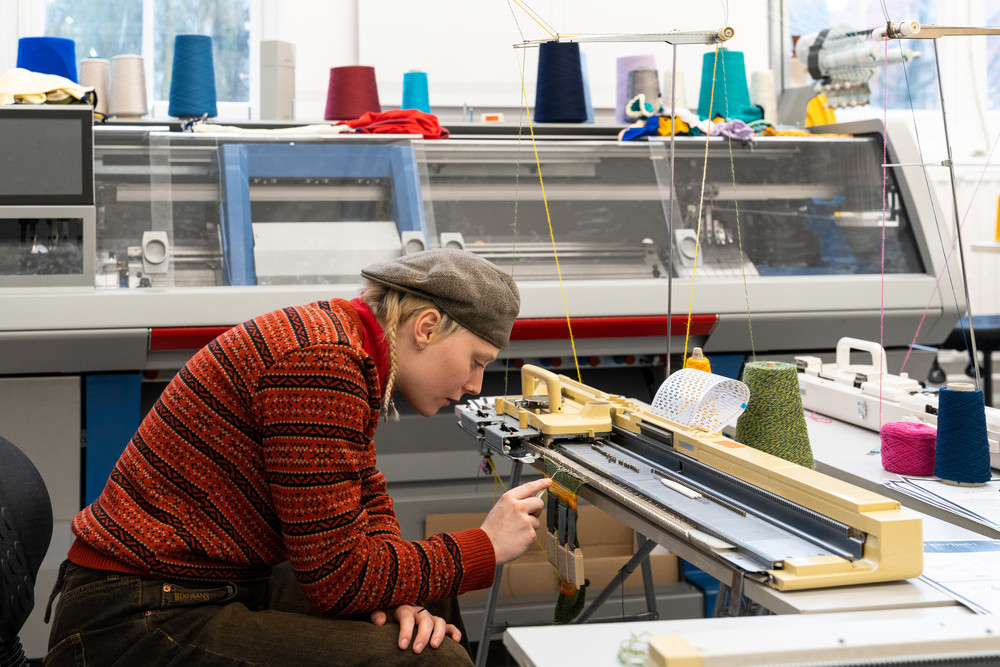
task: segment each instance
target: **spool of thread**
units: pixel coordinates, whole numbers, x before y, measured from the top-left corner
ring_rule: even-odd
[[[937,433],[934,474],[943,481],[953,484],[975,486],[988,482],[991,476],[989,448],[985,414],[985,405],[982,391],[967,383],[951,383],[940,389],[938,398]]]
[[[686,88],[684,74],[681,70],[676,72],[676,79],[672,71],[668,70],[663,73],[663,81],[661,89],[661,98],[664,107],[670,107],[672,103],[671,98],[673,94],[675,98],[673,102],[677,109],[687,109]],[[672,90],[673,82],[676,80],[676,90]]]
[[[581,50],[580,55],[586,113],[586,123],[594,123],[594,111],[590,92],[588,70],[586,53]]]
[[[42,36],[44,37],[23,37],[18,40],[17,62],[16,66],[36,73],[57,75],[78,83],[75,41],[67,38]]]
[[[215,76],[211,37],[206,35],[182,34],[175,37],[172,70],[170,85],[168,115],[178,118],[196,118],[206,115],[210,117],[217,116]]]
[[[111,80],[111,63],[107,59],[84,59],[80,65],[79,77],[81,85],[95,88],[96,102],[94,106],[94,112],[104,115],[108,114],[109,95]]]
[[[747,363],[744,367],[743,381],[751,391],[746,411],[737,420],[736,441],[808,468],[815,467],[803,410],[796,366],[787,363],[767,361]]]
[[[626,114],[630,119],[641,118],[647,118],[658,112],[660,108],[660,95],[658,73],[655,68],[645,67],[639,67],[629,72],[628,77],[627,95],[628,99]],[[638,102],[635,98],[642,96]]]
[[[413,109],[421,111],[425,113],[431,113],[431,108],[429,102],[429,94],[427,73],[420,71],[410,71],[403,74],[402,101],[401,108],[406,109]]]
[[[535,101],[534,122],[571,123],[581,123],[587,120],[586,97],[584,91],[582,66],[580,59],[579,43],[550,41],[540,44]]]
[[[759,70],[751,73],[749,94],[751,104],[761,107],[763,111],[763,119],[775,125],[777,121],[777,98],[773,70]]]
[[[619,57],[616,62],[616,122],[621,123],[630,123],[634,120],[628,117],[625,112],[627,104],[630,99],[628,95],[628,73],[640,67],[649,67],[656,70],[655,57],[651,54],[638,55]]]
[[[929,424],[917,422],[890,422],[883,425],[880,430],[881,454],[882,466],[887,471],[904,475],[930,476],[934,474],[937,429]]]
[[[109,114],[113,117],[122,118],[140,118],[148,112],[145,77],[144,62],[142,56],[134,54],[123,54],[112,57],[110,91],[108,105]]]
[[[684,364],[684,368],[691,368],[707,372],[711,372],[710,360],[703,354],[702,348],[696,347],[692,350],[692,355],[685,360]]]
[[[703,119],[708,119],[711,110],[711,117],[722,116],[730,119],[751,107],[743,52],[725,49],[704,53],[698,111],[698,115]]]
[[[368,112],[381,112],[374,67],[366,66],[343,66],[331,68],[330,73],[326,108],[324,116],[325,120],[353,120]]]

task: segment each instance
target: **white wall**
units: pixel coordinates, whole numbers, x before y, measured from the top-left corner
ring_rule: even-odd
[[[414,4],[406,0],[343,0],[331,3],[320,18],[315,3],[289,2],[282,4],[282,39],[297,44],[296,96],[297,117],[302,120],[322,119],[330,67],[357,64],[375,66],[380,98],[384,108],[397,107],[401,103],[403,73],[414,69],[428,72],[431,105],[444,118],[467,105],[479,111],[517,109],[521,106],[521,58],[525,56],[525,83],[529,104],[533,104],[538,49],[514,49],[522,40],[543,39],[548,35],[529,15],[515,8],[514,14],[505,0],[437,0],[414,12]],[[767,67],[767,13],[765,1],[733,3],[726,22],[721,3],[711,3],[696,12],[680,11],[682,3],[645,0],[632,0],[625,12],[604,0],[546,0],[529,3],[550,26],[562,34],[667,32],[677,30],[715,30],[727,25],[736,27],[736,36],[725,45],[729,48],[744,51],[748,72]],[[663,43],[586,44],[582,45],[587,57],[592,100],[595,108],[607,108],[609,117],[615,104],[616,57],[652,53],[661,72],[671,64],[671,47]],[[702,55],[711,47],[685,46],[678,49],[678,68],[686,73],[688,101],[696,105]]]

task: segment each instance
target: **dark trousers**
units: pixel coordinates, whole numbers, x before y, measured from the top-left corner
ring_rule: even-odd
[[[53,595],[59,594],[45,664],[51,667],[117,665],[163,666],[168,665],[201,666],[259,665],[263,667],[325,665],[472,665],[456,600],[427,604],[428,609],[462,629],[464,646],[447,637],[438,649],[426,647],[420,655],[397,648],[399,625],[374,626],[365,615],[348,618],[319,614],[312,610],[287,564],[277,567],[269,579],[257,582],[215,582],[199,584],[148,579],[133,575],[87,569],[67,562]]]

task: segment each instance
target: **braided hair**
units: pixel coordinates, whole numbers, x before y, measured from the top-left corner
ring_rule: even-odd
[[[369,307],[382,328],[389,353],[389,370],[382,402],[382,410],[385,422],[391,419],[398,420],[399,416],[393,403],[392,396],[398,370],[396,337],[398,327],[428,309],[438,310],[442,318],[433,332],[440,340],[463,329],[461,325],[447,315],[430,300],[367,280],[360,291],[360,297]]]

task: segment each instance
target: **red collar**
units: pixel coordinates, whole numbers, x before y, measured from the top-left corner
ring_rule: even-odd
[[[389,370],[389,351],[383,330],[367,304],[360,298],[350,299],[350,304],[354,307],[362,323],[363,345],[364,350],[375,362],[379,375],[379,383],[384,396]]]

